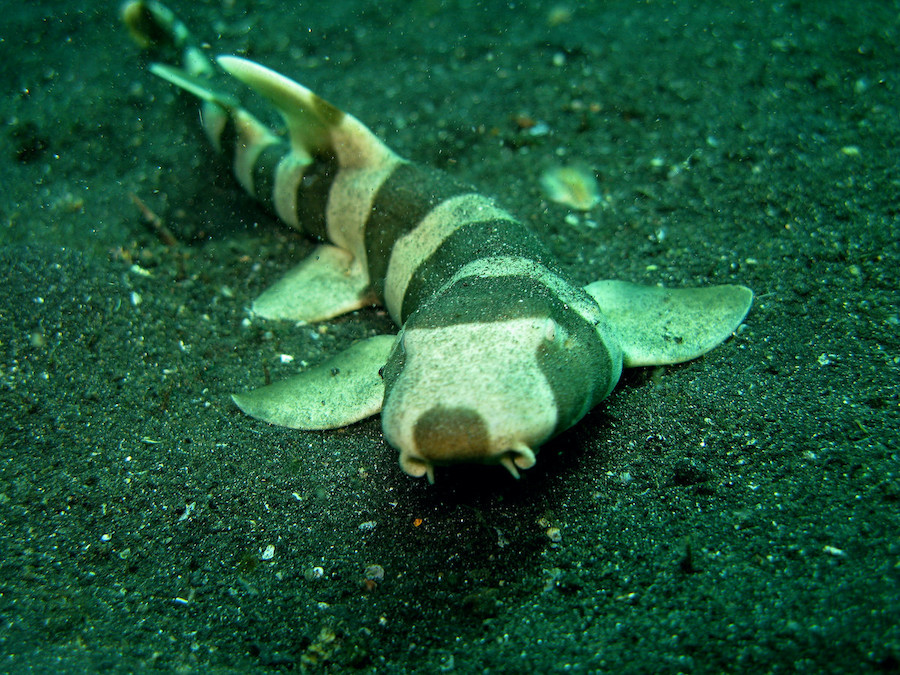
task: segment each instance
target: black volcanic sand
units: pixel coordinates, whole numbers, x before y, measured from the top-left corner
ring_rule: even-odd
[[[565,12],[563,4],[396,1],[184,3],[184,17],[218,52],[244,54],[296,78],[367,123],[399,153],[479,185],[541,234],[581,283],[607,277],[668,286],[744,283],[757,293],[750,315],[735,337],[703,358],[681,366],[629,371],[613,395],[572,430],[544,447],[537,464],[516,483],[500,467],[440,469],[435,487],[402,474],[375,418],[336,432],[303,433],[271,427],[240,414],[228,395],[321,361],[360,337],[395,330],[382,310],[364,310],[317,327],[251,320],[247,307],[257,294],[309,251],[310,245],[244,196],[202,139],[193,102],[153,76],[118,21],[118,7],[62,1],[11,4],[0,19],[2,84],[0,363],[0,672],[557,672],[898,672],[900,666],[900,470],[898,466],[898,264],[899,17],[892,2],[599,2]],[[560,164],[589,166],[598,176],[604,202],[585,215],[546,201],[538,179],[544,169]],[[276,113],[247,95],[253,109],[277,125]],[[134,197],[172,233],[161,237]]]

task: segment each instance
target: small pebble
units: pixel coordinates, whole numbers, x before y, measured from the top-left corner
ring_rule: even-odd
[[[321,579],[324,575],[324,569],[319,566],[309,568],[304,572],[304,576],[306,580],[311,581]]]
[[[366,566],[365,571],[365,576],[367,580],[381,581],[384,577],[385,572],[383,567],[376,564]]]

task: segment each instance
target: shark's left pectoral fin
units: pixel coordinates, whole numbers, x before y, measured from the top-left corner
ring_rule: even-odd
[[[313,430],[343,427],[380,412],[384,396],[384,383],[379,371],[386,361],[396,339],[394,335],[380,335],[361,341],[329,360],[288,379],[241,394],[231,396],[239,408],[252,417],[277,425],[297,429]]]
[[[367,271],[344,249],[332,245],[324,244],[317,247],[311,254],[255,300],[252,307],[254,313],[264,318],[312,322],[326,320],[378,302],[371,290]]]
[[[595,282],[585,287],[585,291],[595,299],[612,326],[620,342],[623,355],[623,365],[629,367],[680,363],[700,356],[727,339],[741,323],[749,310],[753,297],[752,291],[746,287],[734,285],[724,285],[701,288],[673,289],[655,286],[644,286],[621,281],[606,280]]]

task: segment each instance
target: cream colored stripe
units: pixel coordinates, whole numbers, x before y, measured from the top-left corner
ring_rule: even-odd
[[[403,161],[393,153],[378,159],[371,168],[339,168],[329,193],[326,211],[327,232],[329,240],[336,245],[351,252],[355,258],[354,266],[366,267],[367,263],[364,235],[365,226],[371,214],[374,199],[383,184]]]
[[[253,168],[262,151],[268,146],[277,142],[277,138],[250,115],[242,110],[237,110],[234,115],[237,139],[234,154],[234,173],[241,186],[250,194],[258,198],[253,181]]]
[[[277,165],[274,180],[274,186],[272,198],[276,213],[281,220],[291,226],[302,230],[302,225],[299,221],[297,210],[298,191],[307,166],[311,163],[306,157],[302,157],[290,152],[284,155]]]
[[[454,231],[466,224],[498,219],[514,220],[510,214],[497,206],[488,197],[475,193],[469,193],[447,199],[436,206],[423,218],[417,226],[395,242],[391,252],[385,282],[385,306],[398,325],[402,314],[402,303],[411,279],[416,271]]]
[[[359,121],[351,115],[342,113],[336,127],[323,120],[330,138],[320,140],[335,153],[340,168],[330,189],[326,209],[326,221],[328,238],[336,245],[350,251],[355,257],[355,265],[367,268],[365,245],[365,226],[371,214],[373,202],[380,188],[399,165],[406,162],[387,147]]]

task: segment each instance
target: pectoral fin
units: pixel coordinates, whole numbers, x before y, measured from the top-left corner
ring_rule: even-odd
[[[673,289],[609,280],[595,282],[585,287],[585,291],[596,300],[603,313],[609,320],[620,342],[623,355],[623,364],[628,367],[680,363],[700,356],[727,339],[740,324],[749,310],[754,294],[746,286],[724,285],[701,288]]]
[[[377,299],[371,290],[367,272],[348,251],[335,246],[323,244],[317,247],[310,255],[257,298],[252,307],[254,313],[264,318],[312,322],[325,320],[376,303]]]
[[[240,409],[252,417],[277,425],[297,429],[330,429],[349,425],[381,411],[384,394],[384,384],[379,371],[384,364],[396,339],[394,335],[380,335],[357,343],[333,358],[288,379],[241,394],[231,396]]]

